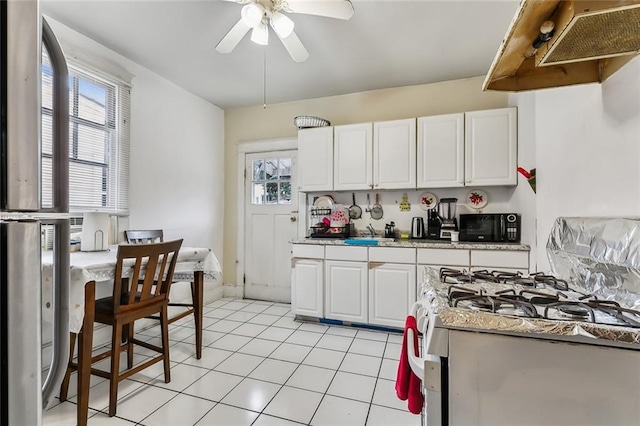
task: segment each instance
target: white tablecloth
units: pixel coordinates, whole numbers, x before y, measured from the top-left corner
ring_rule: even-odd
[[[117,252],[117,246],[112,246],[109,250],[98,252],[72,252],[70,258],[70,277],[69,326],[71,332],[79,332],[81,328],[84,314],[84,285],[90,281],[111,283],[114,277]],[[204,282],[216,281],[221,278],[221,268],[218,260],[212,250],[205,248],[182,247],[179,252],[174,275],[174,281],[192,281],[194,271],[204,271]],[[51,304],[52,296],[52,281],[53,271],[51,250],[42,253],[43,276],[42,303],[42,313],[44,321],[51,322],[52,314]],[[105,295],[105,291],[100,291],[99,283],[96,287],[96,293]],[[112,291],[112,286],[107,286],[109,296]]]

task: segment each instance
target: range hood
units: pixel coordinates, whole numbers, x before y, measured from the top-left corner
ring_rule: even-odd
[[[496,55],[484,82],[483,90],[510,91],[514,92],[603,81],[640,53],[640,0],[630,1],[562,0],[523,0]]]

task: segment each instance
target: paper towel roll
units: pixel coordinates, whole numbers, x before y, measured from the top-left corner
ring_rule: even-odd
[[[83,221],[81,241],[81,251],[98,251],[107,250],[108,246],[108,240],[110,224],[110,213],[94,212],[85,212],[83,215]]]

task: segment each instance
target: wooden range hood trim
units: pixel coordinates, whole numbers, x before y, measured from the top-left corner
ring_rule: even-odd
[[[515,15],[488,72],[483,85],[483,90],[510,91],[514,92],[598,82],[602,82],[637,55],[629,55],[560,64],[554,65],[536,66],[536,56],[527,57],[526,53],[538,35],[541,24],[553,17],[563,1],[559,0],[524,0]],[[612,7],[638,3],[638,1],[623,0],[602,2],[590,1],[589,6]],[[555,40],[555,36],[547,44],[551,45]],[[563,0],[565,2],[576,3],[572,0]],[[566,6],[560,10],[567,10]]]

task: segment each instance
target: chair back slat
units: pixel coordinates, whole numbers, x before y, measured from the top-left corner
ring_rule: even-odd
[[[163,242],[163,230],[128,230],[124,231],[125,235],[125,238],[129,244],[145,244],[152,243]]]
[[[168,296],[180,248],[183,240],[156,243],[129,245],[121,245],[118,249],[113,297],[113,310],[114,314],[137,308],[140,304],[164,298],[168,300]]]

